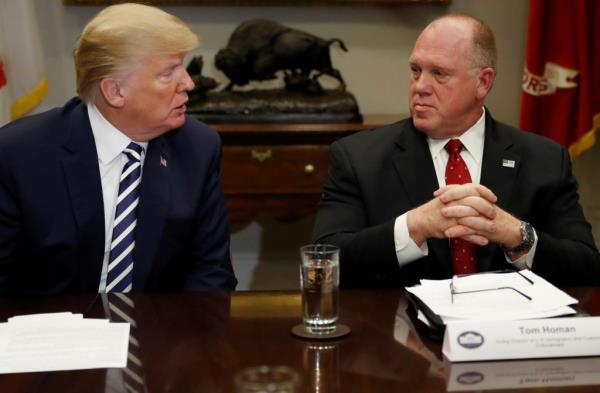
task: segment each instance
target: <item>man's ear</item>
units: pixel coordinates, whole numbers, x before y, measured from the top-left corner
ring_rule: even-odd
[[[492,87],[495,77],[495,72],[491,67],[486,67],[479,70],[478,81],[477,92],[478,98],[483,99],[488,94]]]
[[[124,106],[125,102],[124,89],[123,91],[122,81],[114,78],[105,78],[101,80],[99,85],[99,89],[107,104],[111,106],[116,108],[120,108]]]

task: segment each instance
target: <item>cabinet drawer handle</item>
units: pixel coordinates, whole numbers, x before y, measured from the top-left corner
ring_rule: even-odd
[[[269,149],[262,151],[254,149],[252,150],[251,151],[251,155],[252,159],[254,159],[260,162],[262,162],[268,159],[272,158],[272,151]]]
[[[307,164],[304,168],[305,175],[306,174],[312,174],[315,170],[315,169],[314,165],[310,164]]]

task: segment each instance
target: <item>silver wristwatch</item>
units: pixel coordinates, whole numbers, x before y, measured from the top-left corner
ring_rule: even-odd
[[[534,231],[532,226],[529,222],[521,221],[520,226],[520,230],[522,238],[522,242],[520,244],[513,248],[508,249],[504,247],[502,247],[503,250],[508,257],[513,257],[513,256],[528,250],[532,247],[535,239]]]

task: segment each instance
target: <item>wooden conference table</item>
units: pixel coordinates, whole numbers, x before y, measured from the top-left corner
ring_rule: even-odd
[[[290,329],[300,321],[300,295],[296,292],[239,292],[231,295],[212,293],[132,294],[144,373],[146,392],[237,392],[234,379],[249,369],[262,365],[274,367],[283,366],[298,380],[296,392],[423,392],[472,391],[587,392],[600,392],[600,369],[600,358],[560,359],[534,361],[450,364],[442,360],[440,344],[427,338],[419,328],[415,332],[413,312],[405,313],[404,291],[340,291],[341,321],[353,330],[348,337],[330,341],[308,341],[291,336]],[[11,374],[0,375],[0,392],[106,392],[107,369]],[[69,311],[82,313],[87,317],[104,317],[103,302],[99,295],[21,299],[0,299],[0,322],[13,315],[43,312]],[[580,300],[580,308],[591,315],[600,315],[600,289],[578,288],[567,291]],[[586,385],[574,386],[584,380]]]

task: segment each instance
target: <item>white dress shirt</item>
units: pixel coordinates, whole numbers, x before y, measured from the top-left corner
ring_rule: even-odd
[[[461,152],[461,156],[466,164],[471,176],[472,183],[480,184],[485,134],[485,107],[482,114],[476,123],[458,138],[462,142],[464,147]],[[420,247],[410,238],[407,223],[407,212],[395,219],[394,233],[395,250],[400,267],[427,255],[429,251],[426,241]],[[451,138],[441,139],[427,138],[439,186],[445,186],[445,169],[449,158],[449,154],[444,147]],[[505,259],[519,269],[531,268],[538,239],[534,229],[534,243],[529,252],[512,262],[505,254]]]
[[[105,222],[105,242],[103,264],[99,288],[99,292],[105,292],[106,287],[107,271],[115,210],[120,178],[122,170],[128,159],[126,154],[122,152],[132,140],[116,128],[105,118],[94,104],[88,104],[87,109],[96,147],[102,187]],[[148,142],[135,142],[144,148],[141,156],[141,166],[143,167]]]

